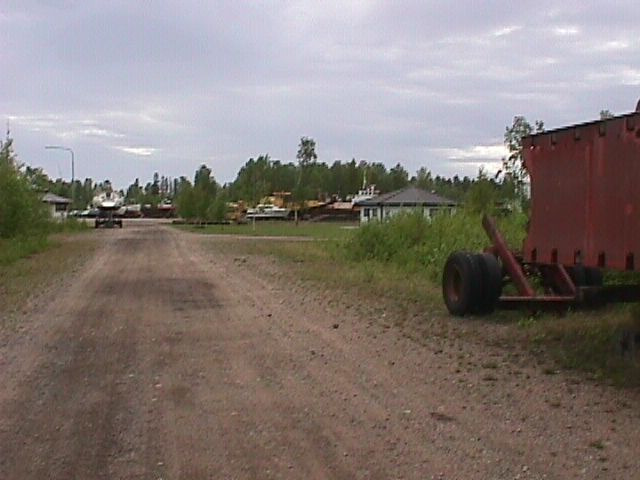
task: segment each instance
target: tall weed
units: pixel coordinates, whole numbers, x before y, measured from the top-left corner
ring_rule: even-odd
[[[361,227],[351,239],[347,241],[345,251],[350,260],[359,262],[371,260],[393,264],[411,272],[421,270],[426,271],[428,277],[435,281],[440,278],[446,260],[450,253],[457,250],[482,251],[489,243],[481,224],[481,215],[466,210],[462,210],[453,215],[440,215],[432,219],[427,219],[419,212],[398,215],[386,221],[380,222],[372,222]],[[526,216],[514,213],[500,219],[499,225],[508,243],[515,248],[519,248],[524,238],[526,226]]]

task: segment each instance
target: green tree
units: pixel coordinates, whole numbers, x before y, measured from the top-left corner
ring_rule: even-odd
[[[85,178],[84,181],[77,179],[75,181],[75,189],[74,193],[75,197],[75,201],[73,207],[75,209],[83,210],[89,207],[95,194],[95,190],[93,180],[90,178]]]
[[[614,117],[614,115],[610,110],[606,109],[602,110],[601,109],[599,116],[601,121],[602,120],[606,120]]]
[[[178,213],[182,218],[188,221],[192,221],[196,219],[196,210],[194,192],[191,182],[185,177],[181,177],[177,186],[176,204]]]
[[[204,164],[195,172],[193,186],[186,178],[181,177],[178,187],[176,202],[179,215],[185,219],[191,221],[213,221],[217,211],[211,207],[215,202],[219,187],[211,173],[211,169]]]
[[[391,177],[384,164],[377,162],[369,164],[365,162],[360,162],[359,167],[360,172],[359,174],[361,183],[363,187],[369,185],[375,185],[378,190],[383,193],[391,191]],[[366,176],[366,185],[364,185],[365,174]],[[351,192],[356,192],[360,186]]]
[[[429,191],[432,191],[434,188],[434,181],[432,175],[430,171],[424,167],[422,167],[416,172],[416,176],[412,180],[416,187]]]
[[[188,221],[192,221],[196,219],[196,210],[193,186],[188,181],[181,184],[180,190],[176,199],[177,210],[180,217]]]
[[[209,207],[214,200],[216,195],[218,186],[211,174],[211,169],[203,164],[196,172],[194,178],[194,197],[196,216],[200,221],[208,220]]]
[[[36,191],[44,192],[49,190],[51,181],[41,168],[37,167],[37,168],[26,166],[24,172],[24,174],[32,188]]]
[[[298,161],[298,179],[293,194],[294,200],[297,204],[295,211],[295,220],[297,225],[299,218],[298,219],[299,210],[303,208],[304,201],[308,198],[308,189],[305,183],[305,175],[309,166],[317,161],[316,144],[315,140],[308,137],[301,137],[296,157]]]
[[[317,160],[316,146],[316,142],[312,138],[306,137],[301,137],[296,157],[301,165],[309,165]]]
[[[497,186],[494,180],[489,178],[483,168],[480,168],[477,178],[471,184],[466,196],[466,206],[472,213],[493,214],[495,209],[497,198]]]
[[[139,204],[143,203],[144,192],[137,177],[134,182],[130,185],[128,187],[126,191],[125,200],[129,204]]]
[[[221,188],[213,201],[210,205],[207,214],[209,220],[217,223],[225,221],[225,218],[227,210],[227,193],[225,188]]]
[[[236,178],[231,187],[231,195],[237,200],[243,200],[247,201],[253,205],[257,204],[262,197],[271,193],[274,187],[273,182],[276,175],[276,167],[274,167],[268,155],[261,155],[256,159],[250,158],[240,170]]]
[[[0,141],[0,238],[30,237],[34,236],[45,237],[47,232],[49,222],[47,213],[38,193],[32,188],[30,181],[19,169],[19,165],[12,146],[13,142],[8,133],[5,141]]]
[[[536,120],[533,127],[524,116],[515,116],[511,127],[507,127],[504,136],[504,142],[508,150],[509,154],[507,158],[503,159],[503,174],[512,181],[519,197],[525,198],[525,186],[528,181],[528,173],[525,166],[522,145],[523,138],[534,133],[540,133],[544,131],[544,125],[542,121]]]
[[[399,163],[394,167],[390,169],[389,173],[390,183],[390,187],[392,191],[401,189],[407,186],[409,182],[409,175],[405,168]]]

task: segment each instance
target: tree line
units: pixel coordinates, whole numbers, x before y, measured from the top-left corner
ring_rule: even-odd
[[[434,176],[427,168],[421,167],[412,177],[400,163],[389,169],[383,163],[352,160],[348,162],[336,161],[330,165],[317,161],[316,144],[312,138],[302,137],[298,146],[297,163],[274,160],[267,153],[250,159],[242,166],[233,182],[223,185],[217,183],[206,165],[202,165],[196,173],[193,184],[183,177],[176,188],[176,201],[180,215],[188,219],[221,220],[224,216],[224,204],[231,201],[243,201],[250,205],[254,205],[275,192],[290,192],[293,203],[304,210],[304,200],[328,201],[333,200],[347,200],[365,185],[374,185],[381,194],[397,190],[412,185],[438,194],[455,201],[467,203],[470,209],[476,211],[492,211],[505,205],[513,205],[524,194],[521,185],[526,182],[526,170],[521,168],[522,160],[520,153],[521,144],[515,141],[516,136],[533,133],[533,129],[523,117],[515,117],[513,126],[506,129],[505,140],[511,155],[503,160],[503,168],[498,175],[491,177],[481,168],[475,178],[454,176],[450,178],[438,175]],[[542,128],[541,123],[537,127]]]
[[[527,176],[523,161],[521,140],[524,136],[544,130],[543,122],[537,121],[532,125],[523,116],[515,116],[511,126],[506,127],[504,140],[509,152],[498,175],[490,176],[481,169],[475,178],[454,176],[450,178],[433,174],[424,166],[412,175],[399,163],[389,169],[381,162],[369,162],[365,160],[335,161],[329,165],[318,160],[315,139],[302,137],[298,146],[297,163],[277,160],[265,154],[249,159],[239,170],[233,182],[222,185],[216,181],[211,168],[204,164],[197,169],[192,180],[184,176],[174,179],[155,172],[152,179],[143,185],[138,178],[124,190],[120,190],[127,204],[149,205],[153,208],[162,202],[170,202],[176,205],[181,216],[190,220],[223,220],[228,202],[244,201],[247,205],[254,205],[275,192],[291,192],[291,201],[303,207],[305,200],[347,200],[366,184],[374,186],[382,194],[413,185],[438,194],[455,201],[467,203],[474,210],[487,210],[501,204],[525,201]],[[73,200],[72,209],[84,210],[107,181],[95,183],[90,177],[73,183],[60,179],[52,180],[41,169],[28,166],[20,168],[14,164],[14,169],[32,190],[40,192],[48,191]],[[8,135],[2,145],[5,165],[15,161],[11,140]],[[609,118],[610,112],[603,110],[600,118]]]

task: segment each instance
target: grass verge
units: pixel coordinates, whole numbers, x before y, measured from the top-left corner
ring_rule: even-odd
[[[404,333],[418,340],[433,336],[483,342],[510,350],[526,352],[545,372],[554,373],[561,369],[582,371],[586,377],[627,387],[640,387],[640,357],[633,349],[629,352],[621,351],[620,342],[625,331],[640,331],[640,308],[628,305],[612,305],[596,311],[576,311],[561,315],[550,313],[532,316],[526,311],[498,311],[488,317],[456,319],[449,316],[443,304],[439,282],[433,279],[433,270],[408,269],[398,264],[373,260],[352,261],[346,257],[344,241],[320,242],[270,242],[248,239],[225,243],[228,254],[268,256],[274,257],[284,264],[290,278],[284,281],[301,280],[312,284],[314,289],[322,288],[337,298],[348,298],[366,315],[375,314],[379,319],[384,313],[388,314],[383,321],[402,327]]]
[[[637,305],[613,304],[596,310],[586,310],[570,312],[563,316],[547,314],[534,318],[524,319],[517,323],[530,350],[543,349],[552,357],[560,368],[584,371],[592,379],[610,381],[617,386],[640,387],[640,345],[633,345],[634,337],[640,330],[640,311]]]
[[[387,327],[391,325],[401,327],[403,334],[421,343],[428,337],[453,338],[465,334],[457,330],[459,326],[446,321],[445,309],[441,299],[441,291],[439,286],[430,281],[427,271],[408,272],[400,266],[373,261],[353,262],[344,257],[345,242],[340,240],[299,242],[284,239],[277,242],[254,239],[237,239],[233,241],[219,241],[215,243],[215,250],[235,257],[250,256],[274,258],[283,268],[278,267],[278,281],[294,285],[300,282],[310,285],[313,292],[320,292],[322,299],[357,312],[363,317]]]
[[[21,258],[12,257],[11,261],[0,265],[0,329],[4,328],[11,324],[13,318],[17,312],[23,311],[30,298],[47,289],[51,284],[59,283],[61,276],[68,274],[81,265],[96,247],[95,237],[88,235],[54,235],[49,238],[47,245],[38,245],[37,253],[32,252],[25,256],[26,250],[20,250],[25,247],[16,247],[20,252]]]
[[[7,266],[23,258],[44,250],[51,244],[50,235],[54,234],[75,233],[91,230],[84,222],[80,222],[75,219],[69,219],[63,222],[49,222],[46,230],[33,234],[27,234],[11,238],[0,238],[0,266]]]
[[[41,251],[45,249],[49,243],[47,237],[43,236],[30,236],[28,237],[21,237],[9,239],[0,239],[0,267],[9,265],[16,262],[20,259]]]
[[[256,236],[289,237],[306,237],[320,239],[328,239],[333,240],[349,238],[352,234],[353,230],[357,228],[357,224],[351,223],[327,223],[301,222],[296,226],[294,222],[286,221],[259,221],[259,222],[244,224],[212,225],[196,226],[198,225],[174,225],[175,228],[198,233],[206,234],[229,235]]]

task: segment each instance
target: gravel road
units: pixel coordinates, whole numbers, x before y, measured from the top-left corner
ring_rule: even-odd
[[[226,240],[180,232],[163,225],[141,225],[95,232],[101,247],[82,269],[41,295],[23,314],[20,330],[0,333],[0,479],[556,479],[640,479],[640,394],[587,383],[567,374],[549,375],[525,362],[510,364],[498,351],[476,342],[429,340],[422,345],[407,337],[387,319],[367,318],[307,287],[278,280],[278,264],[262,257],[235,257],[225,252]]]

